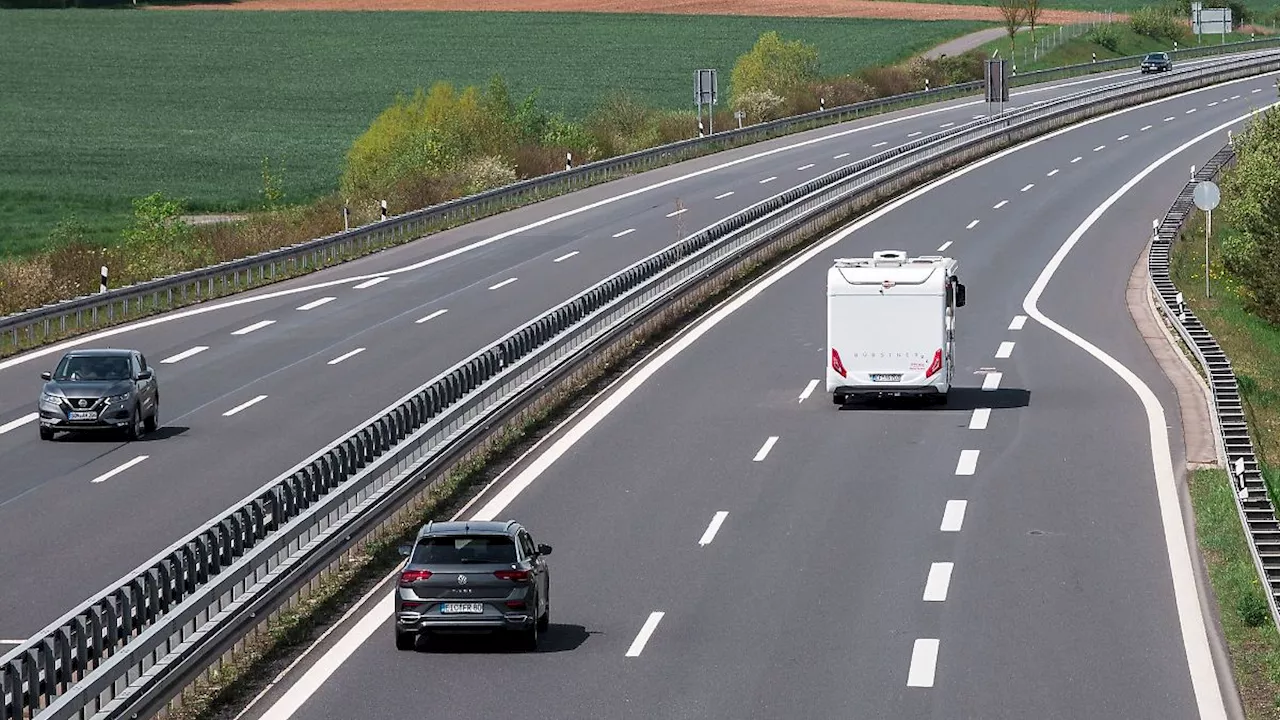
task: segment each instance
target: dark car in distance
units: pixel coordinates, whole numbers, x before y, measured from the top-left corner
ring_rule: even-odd
[[[1146,55],[1141,63],[1141,71],[1143,75],[1151,72],[1171,71],[1173,66],[1171,58],[1167,52],[1153,52]]]
[[[66,352],[52,372],[44,372],[40,375],[45,381],[39,401],[39,429],[41,440],[51,440],[58,431],[87,431],[122,430],[129,439],[136,439],[158,427],[159,411],[159,388],[154,372],[140,351],[128,349],[84,349]]]

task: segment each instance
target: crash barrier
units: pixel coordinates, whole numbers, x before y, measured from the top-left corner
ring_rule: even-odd
[[[1280,590],[1280,528],[1250,436],[1238,383],[1230,360],[1203,324],[1187,306],[1170,276],[1170,252],[1194,212],[1193,193],[1201,182],[1216,180],[1223,171],[1235,164],[1235,148],[1229,142],[1200,168],[1177,196],[1170,209],[1159,222],[1148,252],[1149,285],[1165,318],[1180,336],[1205,373],[1213,397],[1212,419],[1220,444],[1220,457],[1226,464],[1235,489],[1236,508],[1247,537],[1258,577],[1264,580],[1268,605],[1274,622],[1280,628],[1277,595]]]
[[[980,93],[984,82],[971,81],[826,109],[677,142],[579,166],[381,220],[360,227],[247,257],[51,304],[0,318],[0,357],[100,328],[114,325],[273,283],[525,204],[678,161],[787,134],[885,112]],[[1016,74],[1009,80],[1010,87],[1101,72],[1136,67],[1142,56],[1134,56]],[[1280,36],[1234,43],[1202,46],[1175,51],[1175,60],[1280,47]]]
[[[547,312],[408,394],[369,422],[305,460],[67,614],[0,659],[0,720],[24,718],[149,718],[162,709],[277,610],[426,491],[470,451],[593,359],[631,346],[637,328],[742,269],[772,259],[846,219],[935,176],[1011,145],[1110,111],[1229,80],[1280,70],[1280,52],[1269,56],[1230,60],[1148,82],[1124,81],[965,126],[962,131],[922,139],[841,168],[754,205],[624,269]]]

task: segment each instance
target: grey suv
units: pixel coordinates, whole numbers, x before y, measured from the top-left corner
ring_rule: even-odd
[[[41,440],[51,440],[57,431],[111,430],[122,429],[130,439],[137,439],[145,432],[153,432],[158,426],[159,389],[157,379],[140,351],[127,349],[83,349],[65,353],[53,372],[44,372],[40,375],[45,381],[39,401],[39,429]]]
[[[419,634],[505,631],[518,633],[524,649],[535,650],[540,636],[549,626],[549,571],[545,558],[553,549],[547,545],[535,545],[530,532],[514,520],[505,522],[429,522],[421,528],[413,544],[400,547],[401,554],[408,557],[397,582],[395,597],[395,641],[398,650],[413,650]]]

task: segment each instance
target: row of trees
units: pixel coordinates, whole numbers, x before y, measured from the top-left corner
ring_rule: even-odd
[[[1280,325],[1280,192],[1280,109],[1272,108],[1258,116],[1236,140],[1237,163],[1222,179],[1222,211],[1226,221],[1222,230],[1221,256],[1225,269],[1240,281],[1240,289],[1251,311],[1271,323]]]

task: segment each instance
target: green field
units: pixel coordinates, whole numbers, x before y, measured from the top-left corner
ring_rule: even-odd
[[[1120,13],[1130,13],[1143,7],[1160,5],[1164,0],[1054,0],[1050,2],[1041,2],[1040,6],[1042,10],[1073,10],[1103,12],[1110,11]],[[1280,0],[1245,0],[1244,5],[1262,20],[1264,16],[1280,11]],[[938,4],[975,5],[994,6],[994,0],[906,0],[912,2],[924,2]],[[1204,7],[1213,7],[1226,6],[1224,2],[1215,2],[1206,2]],[[1264,18],[1269,25],[1272,18]]]
[[[1031,42],[1029,32],[1021,32],[1017,34],[1016,55],[1012,56],[1020,73],[1048,68],[1087,63],[1091,61],[1095,53],[1098,61],[1121,57],[1129,57],[1157,51],[1169,51],[1173,49],[1172,42],[1167,39],[1157,39],[1135,33],[1127,23],[1115,23],[1118,40],[1115,51],[1089,41],[1088,35],[1070,39],[1035,58],[1029,51],[1036,44]],[[1002,57],[1010,58],[1010,42],[1008,36],[984,45],[980,48],[988,57],[999,48]],[[1225,43],[1231,43],[1251,40],[1249,34],[1229,33],[1225,37]],[[1219,44],[1223,42],[1222,35],[1202,38],[1205,45]],[[1037,38],[1045,37],[1053,32],[1053,28],[1037,28]],[[1186,49],[1196,47],[1195,40],[1180,43],[1180,48]]]
[[[494,73],[503,74],[516,96],[538,89],[542,105],[578,118],[609,90],[623,87],[655,106],[692,109],[692,70],[701,67],[719,67],[721,94],[727,96],[731,66],[768,29],[818,46],[824,73],[832,74],[895,61],[989,24],[958,22],[576,14],[341,12],[217,12],[120,10],[0,10],[0,125],[6,132],[0,155],[0,256],[37,248],[58,220],[73,212],[104,241],[110,241],[125,221],[131,197],[162,191],[189,199],[189,208],[200,211],[234,210],[259,202],[263,156],[284,159],[286,201],[303,200],[335,189],[346,148],[397,94],[444,79],[457,84],[482,84]]]

